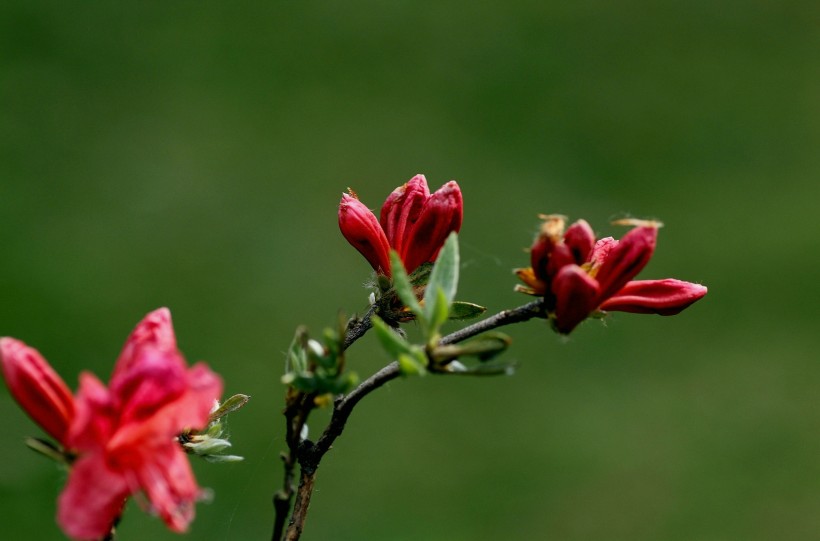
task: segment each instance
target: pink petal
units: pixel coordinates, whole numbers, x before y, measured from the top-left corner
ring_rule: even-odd
[[[93,374],[85,372],[80,374],[80,384],[76,400],[76,413],[67,438],[70,447],[77,450],[95,452],[103,448],[113,432],[117,414],[109,391]]]
[[[64,532],[73,539],[94,541],[102,539],[109,533],[113,523],[120,515],[126,498],[131,492],[125,479],[122,475],[110,469],[100,454],[92,453],[83,456],[74,462],[66,486],[59,497],[57,520]]]
[[[602,263],[607,259],[609,252],[617,246],[620,243],[612,237],[605,237],[604,238],[597,240],[589,257],[589,261],[593,264],[593,268],[599,268]]]
[[[146,346],[140,350],[127,370],[120,372],[111,379],[110,390],[119,411],[119,424],[125,424],[139,421],[153,415],[167,404],[182,396],[186,391],[186,365],[180,353],[176,351],[164,351]]]
[[[423,208],[417,221],[406,236],[403,250],[400,254],[408,273],[412,273],[419,265],[435,260],[444,242],[451,232],[459,232],[463,217],[463,204],[462,195],[458,184],[451,180],[430,196]]]
[[[123,461],[130,462],[142,460],[138,455],[135,459],[133,450],[145,446],[161,446],[166,442],[170,442],[186,429],[203,429],[207,423],[210,411],[215,401],[220,398],[222,391],[222,380],[203,363],[199,363],[182,375],[182,382],[187,389],[174,400],[167,402],[152,410],[152,416],[123,418],[116,432],[107,443],[108,451],[119,455]]]
[[[347,194],[343,194],[339,209],[339,227],[346,240],[364,256],[376,272],[390,276],[389,245],[386,236],[374,214],[363,204],[357,199]]]
[[[707,292],[707,288],[701,285],[674,279],[663,279],[660,280],[632,281],[628,283],[618,292],[600,306],[601,310],[620,311],[638,313],[653,313],[663,315],[675,315],[704,296]]]
[[[140,485],[144,490],[152,506],[152,510],[158,514],[172,531],[184,532],[194,517],[194,504],[201,491],[196,482],[186,455],[178,445],[174,444],[157,450],[152,454],[151,459],[142,464],[136,473]]]
[[[74,416],[75,406],[73,396],[64,382],[37,350],[29,347],[21,341],[11,338],[0,338],[0,362],[6,383],[15,399],[27,414],[50,435],[63,445],[65,445],[70,423]]]
[[[552,288],[556,297],[555,316],[555,327],[561,334],[568,334],[596,308],[596,301],[599,291],[598,283],[577,265],[567,265],[560,270],[553,280]]]
[[[600,302],[604,301],[614,294],[643,269],[653,254],[657,237],[657,227],[647,226],[639,226],[628,232],[617,245],[610,249],[596,275],[600,288]]]
[[[169,309],[163,307],[147,314],[135,328],[129,336],[118,358],[112,376],[112,380],[121,372],[127,370],[142,348],[149,346],[155,349],[167,351],[176,351],[177,345]]]
[[[400,254],[406,240],[406,234],[417,220],[425,203],[430,196],[429,190],[424,175],[416,175],[409,181],[392,192],[386,200],[381,210],[380,223],[390,246]]]

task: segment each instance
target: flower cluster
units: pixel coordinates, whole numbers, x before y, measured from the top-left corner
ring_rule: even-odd
[[[107,387],[90,373],[81,373],[78,394],[73,396],[64,382],[36,350],[13,338],[0,338],[0,359],[5,380],[13,396],[34,421],[59,442],[71,464],[70,476],[58,502],[58,522],[67,534],[75,539],[92,540],[106,537],[119,516],[128,496],[143,490],[154,511],[175,531],[184,531],[194,516],[193,504],[201,494],[184,451],[177,438],[188,430],[203,428],[208,424],[210,411],[223,390],[221,380],[203,362],[188,368],[177,347],[169,310],[162,308],[147,315],[127,339]]]
[[[389,253],[390,249],[396,250],[407,272],[411,273],[422,264],[434,261],[447,237],[451,232],[460,230],[463,216],[463,203],[460,188],[455,181],[448,182],[431,195],[424,175],[416,175],[404,185],[397,188],[389,195],[382,207],[379,219],[360,201],[352,190],[342,196],[338,214],[340,230],[349,243],[363,255],[377,273],[390,277],[391,269]]]
[[[609,237],[597,240],[589,224],[581,219],[565,229],[566,218],[559,215],[544,216],[540,233],[531,248],[531,267],[517,270],[517,275],[528,287],[518,286],[517,290],[533,295],[542,296],[555,328],[559,333],[568,334],[582,321],[595,311],[618,311],[675,315],[704,296],[708,289],[701,285],[674,279],[632,281],[649,261],[655,248],[659,223],[639,220],[622,220],[616,224],[635,226],[619,241]]]

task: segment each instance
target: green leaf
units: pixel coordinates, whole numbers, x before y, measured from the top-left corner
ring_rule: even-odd
[[[499,332],[489,332],[485,334],[461,344],[452,344],[436,346],[431,352],[431,356],[435,362],[441,364],[465,356],[473,356],[484,362],[489,360],[506,350],[512,342],[509,336]]]
[[[306,333],[305,329],[302,327],[297,328],[297,329],[288,351],[285,370],[287,372],[302,372],[307,370],[307,354],[304,348]]]
[[[377,337],[382,346],[391,358],[396,359],[403,354],[412,354],[411,345],[390,327],[380,318],[374,315],[371,319]]]
[[[415,355],[407,354],[401,354],[398,358],[399,367],[402,375],[406,376],[413,375],[423,375],[426,373],[426,369],[423,363]]]
[[[423,319],[424,314],[416,296],[400,258],[394,250],[390,250],[390,254],[393,283],[395,290],[403,304],[411,310],[418,318]]]
[[[424,315],[427,320],[434,320],[434,310],[441,310],[435,306],[439,288],[443,293],[447,310],[454,299],[457,288],[459,276],[459,254],[457,234],[453,232],[448,237],[441,250],[433,267],[424,297],[425,307]]]
[[[250,399],[249,395],[240,394],[236,394],[224,401],[218,408],[209,415],[209,422],[212,422],[218,419],[243,407]]]
[[[438,331],[441,325],[447,321],[449,312],[449,304],[444,292],[440,287],[436,287],[436,296],[433,296],[434,301],[432,305],[425,306],[425,309],[429,311],[429,319],[427,334],[428,339],[438,341]],[[425,302],[426,304],[428,295],[425,295]]]
[[[454,320],[469,320],[478,317],[486,311],[486,307],[467,302],[459,301],[455,301],[450,305],[449,319]]]

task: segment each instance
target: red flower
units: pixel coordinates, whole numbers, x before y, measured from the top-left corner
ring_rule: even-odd
[[[173,531],[184,531],[194,516],[193,505],[200,493],[186,456],[177,439],[184,430],[203,428],[207,423],[210,410],[221,394],[222,386],[220,378],[201,362],[189,368],[177,348],[169,311],[163,308],[151,313],[137,326],[128,339],[117,361],[108,388],[90,373],[82,373],[68,432],[58,437],[38,416],[37,409],[31,405],[37,398],[33,392],[22,393],[26,398],[19,402],[34,418],[76,455],[66,486],[59,498],[58,522],[67,534],[76,539],[91,540],[105,537],[120,514],[127,497],[139,491],[144,492],[152,508]],[[12,339],[2,341],[3,366],[21,367],[35,359],[48,375],[44,381],[53,381],[51,368],[35,351]],[[7,382],[17,398],[18,380],[7,377]],[[48,390],[41,395],[48,403]],[[51,389],[53,385],[43,383],[42,388]]]
[[[583,220],[579,220],[565,230],[565,217],[556,215],[542,216],[545,221],[539,235],[531,249],[531,267],[515,271],[528,287],[518,286],[518,290],[529,294],[542,296],[557,331],[566,335],[596,310],[605,310],[675,315],[705,295],[708,289],[701,285],[674,279],[631,281],[648,262],[654,252],[659,224],[655,222],[627,220],[618,223],[636,226],[619,241],[609,237],[596,241],[591,227]]]
[[[463,214],[463,203],[460,188],[455,181],[448,182],[431,195],[424,175],[417,175],[404,185],[397,188],[388,196],[381,210],[380,220],[351,192],[342,196],[339,209],[339,225],[343,235],[368,261],[376,272],[387,276],[391,275],[389,252],[391,248],[399,254],[407,272],[411,273],[422,264],[435,261],[444,242],[451,232],[460,230]]]

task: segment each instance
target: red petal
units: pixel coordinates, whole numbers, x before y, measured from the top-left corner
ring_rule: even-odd
[[[603,310],[620,311],[636,313],[651,313],[663,315],[675,315],[704,296],[707,292],[707,288],[701,285],[674,279],[663,279],[660,280],[632,281],[628,283],[617,293],[599,307]]]
[[[575,265],[567,265],[560,270],[552,282],[552,289],[556,297],[555,318],[555,327],[561,334],[568,334],[596,308],[596,301],[599,291],[598,283],[582,269]]]
[[[357,199],[345,193],[340,203],[339,212],[339,227],[345,239],[366,258],[376,272],[390,275],[389,246],[386,236],[375,216],[368,208]]]
[[[62,444],[66,444],[67,433],[75,411],[74,399],[70,391],[62,379],[45,360],[38,351],[15,339],[9,338],[0,338],[0,360],[4,377],[12,395],[28,415],[50,435]]]
[[[110,469],[100,454],[90,454],[81,457],[73,463],[66,487],[59,497],[57,520],[64,532],[74,539],[91,541],[105,538],[109,533],[114,522],[120,516],[126,498],[137,486],[129,487],[125,479],[121,474]]]
[[[406,241],[406,235],[418,218],[426,201],[431,196],[424,175],[416,175],[409,181],[392,192],[386,200],[381,210],[380,219],[380,224],[385,233],[387,239],[390,246],[399,253],[402,253],[402,249]]]
[[[463,204],[462,195],[458,184],[451,180],[430,196],[423,208],[417,221],[406,236],[403,250],[400,254],[405,265],[407,272],[411,273],[421,264],[434,261],[444,242],[451,232],[460,230],[463,216]]]
[[[654,252],[657,235],[657,227],[641,226],[633,229],[626,234],[617,245],[611,248],[602,263],[596,275],[600,288],[600,301],[604,301],[617,292],[629,281],[640,272],[648,262]]]
[[[571,250],[575,263],[579,265],[587,262],[595,244],[595,235],[589,224],[584,220],[578,220],[568,228],[564,236],[564,242]]]

